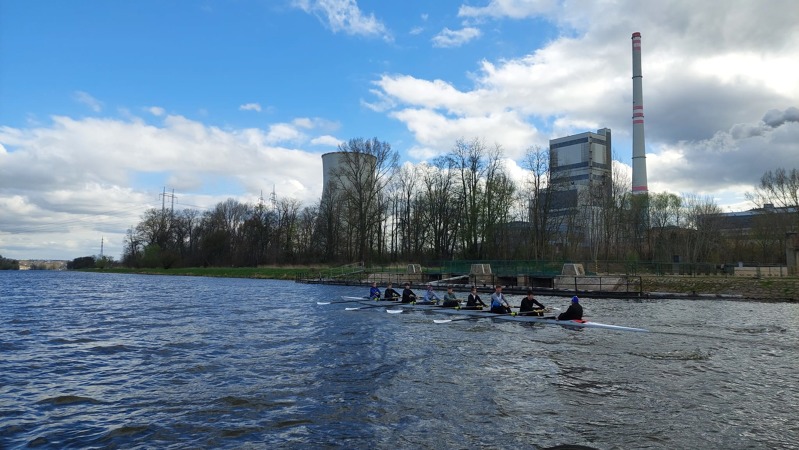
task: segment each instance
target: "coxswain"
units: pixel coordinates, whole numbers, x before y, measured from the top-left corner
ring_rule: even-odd
[[[528,289],[526,296],[522,300],[519,309],[519,313],[527,313],[524,315],[533,315],[542,316],[544,312],[545,306],[536,300],[534,297],[532,289]]]
[[[495,291],[491,296],[491,312],[498,314],[507,314],[511,313],[511,309],[509,304],[505,298],[502,292],[502,285],[496,285]]]
[[[571,304],[566,311],[558,316],[557,320],[581,320],[583,315],[583,311],[582,307],[579,303],[579,298],[575,295],[571,300]]]

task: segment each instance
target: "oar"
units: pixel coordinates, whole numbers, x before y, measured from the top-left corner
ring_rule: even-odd
[[[385,306],[383,305],[365,305],[367,306],[355,307],[351,307],[345,308],[345,311],[350,311],[366,309],[381,307]]]
[[[534,316],[538,316],[540,312],[541,316],[543,316],[543,313],[548,312],[545,310],[533,310],[531,311],[517,312],[512,315],[526,316],[530,315]]]
[[[324,305],[337,304],[348,303],[359,302],[363,301],[368,300],[368,297],[364,297],[358,300],[346,300],[342,301],[326,302],[316,302],[318,306],[319,305]]]
[[[485,318],[491,318],[490,312],[486,311],[486,315],[482,317],[480,316],[471,316],[452,319],[435,319],[433,322],[437,324],[440,324],[460,321],[469,320],[477,320]]]

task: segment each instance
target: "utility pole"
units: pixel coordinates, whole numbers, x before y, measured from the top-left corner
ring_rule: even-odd
[[[103,249],[104,241],[104,237],[101,237],[101,245],[100,258],[104,257],[103,256]]]
[[[171,207],[170,214],[173,215],[174,213],[174,202],[176,197],[174,194],[174,187],[171,194],[167,194],[165,188],[164,186],[163,190],[163,194],[159,194],[162,198],[162,215],[165,211],[165,198],[170,196],[171,200]]]

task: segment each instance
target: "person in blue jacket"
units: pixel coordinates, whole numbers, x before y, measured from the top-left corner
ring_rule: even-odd
[[[498,284],[495,288],[495,292],[491,296],[491,307],[490,312],[498,314],[509,314],[511,311],[510,305],[505,298],[502,292],[502,286]]]
[[[423,301],[426,303],[435,304],[437,304],[440,300],[433,290],[433,286],[431,284],[427,284],[427,289],[423,297]]]
[[[579,303],[579,299],[577,296],[573,296],[571,302],[571,304],[566,311],[558,316],[557,320],[578,320],[582,319],[583,313],[582,307]]]
[[[372,282],[370,290],[369,299],[372,300],[380,300],[381,294],[381,290],[377,287],[376,282]]]

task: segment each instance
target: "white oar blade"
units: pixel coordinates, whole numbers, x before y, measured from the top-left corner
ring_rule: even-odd
[[[344,309],[346,310],[344,311],[352,311],[359,310],[362,308],[356,307],[349,307]]]
[[[316,302],[317,305],[327,305],[331,304],[331,302]]]
[[[403,312],[403,310],[399,309],[387,309],[386,312],[390,314],[399,314]]]
[[[433,321],[435,322],[433,323],[439,324],[448,323],[454,321],[451,319],[437,319]]]

